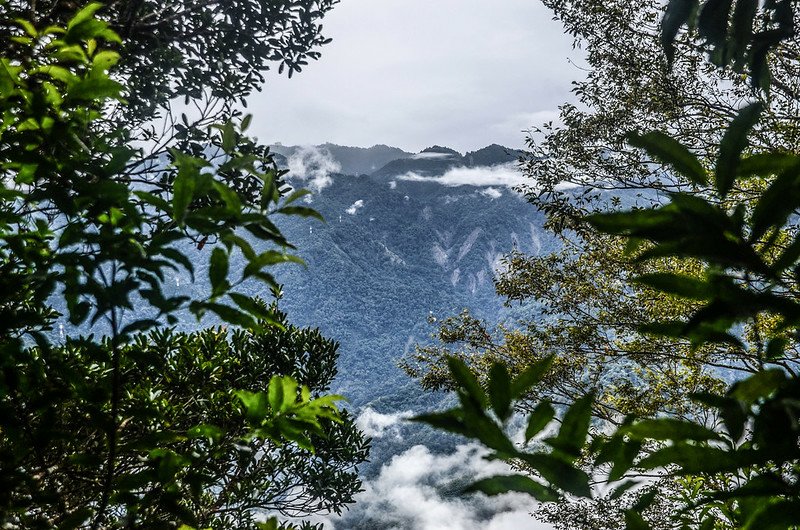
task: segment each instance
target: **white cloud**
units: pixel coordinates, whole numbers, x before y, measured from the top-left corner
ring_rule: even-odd
[[[555,126],[562,125],[559,110],[554,109],[531,112],[518,112],[507,116],[490,127],[499,134],[513,130],[519,132],[528,131],[534,128],[541,127],[548,122],[553,122]]]
[[[356,420],[356,424],[361,431],[367,436],[373,438],[382,438],[387,436],[391,436],[397,438],[401,438],[400,430],[401,422],[409,418],[414,414],[410,411],[390,414],[383,414],[370,407],[365,407],[358,416]]]
[[[451,158],[456,156],[450,153],[430,152],[422,152],[412,156],[411,158],[416,160],[425,159],[442,159]]]
[[[337,527],[348,528],[348,522],[368,523],[377,528],[428,530],[515,530],[521,528],[532,530],[552,530],[551,526],[538,522],[529,515],[537,505],[528,495],[510,494],[494,497],[475,495],[467,497],[452,494],[472,481],[492,475],[512,473],[507,464],[485,460],[485,450],[476,445],[459,445],[452,454],[438,455],[421,445],[415,446],[396,456],[383,465],[378,475],[364,484],[364,491],[356,497],[356,502],[341,519],[333,518],[331,523]]]
[[[396,181],[390,181],[389,184],[390,189],[394,190],[395,188],[396,190],[397,185]]]
[[[362,208],[364,207],[364,200],[356,200],[350,207],[346,209],[346,213],[350,215],[356,215],[357,211]]]
[[[308,186],[317,191],[320,191],[332,183],[331,173],[336,173],[341,171],[341,166],[331,155],[327,150],[312,146],[301,146],[288,159],[289,177],[306,182]]]
[[[497,199],[503,196],[502,192],[498,189],[494,187],[489,187],[481,191],[481,195],[482,194],[492,199]]]
[[[430,177],[411,172],[397,178],[402,180],[439,183],[446,186],[461,186],[465,185],[478,186],[498,186],[511,187],[526,183],[530,183],[530,179],[525,178],[519,170],[515,162],[501,165],[488,167],[456,167],[449,170],[440,176]]]
[[[324,19],[325,32],[334,42],[321,48],[322,56],[289,80],[284,76],[271,75],[263,91],[252,94],[248,107],[254,114],[252,133],[270,142],[280,140],[287,144],[332,142],[337,144],[368,146],[380,142],[414,151],[436,144],[444,144],[463,152],[495,143],[519,148],[525,144],[522,130],[541,123],[543,114],[567,101],[575,101],[571,81],[585,77],[585,72],[579,68],[584,52],[572,48],[573,39],[543,4],[529,0],[496,0],[489,3],[479,0],[349,0],[342,2]]]

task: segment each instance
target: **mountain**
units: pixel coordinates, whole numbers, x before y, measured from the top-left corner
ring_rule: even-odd
[[[370,174],[392,161],[413,156],[413,154],[398,148],[384,145],[377,145],[367,148],[343,146],[329,143],[313,147],[326,154],[338,164],[340,173],[353,175]],[[287,159],[297,155],[307,149],[307,146],[284,146],[280,144],[270,146],[272,151]]]
[[[392,160],[371,175],[329,174],[329,184],[313,195],[310,203],[328,222],[311,226],[307,220],[287,218],[281,226],[289,240],[296,244],[308,268],[285,267],[276,274],[285,287],[284,307],[295,322],[305,325],[316,325],[341,343],[339,391],[348,396],[354,405],[389,404],[392,412],[413,405],[407,401],[420,393],[407,391],[414,384],[396,367],[397,361],[417,343],[425,342],[434,328],[427,322],[430,315],[449,316],[469,307],[479,315],[494,320],[505,310],[495,294],[492,280],[504,254],[515,248],[532,254],[549,251],[553,245],[542,228],[543,218],[509,187],[445,186],[434,180],[449,169],[467,164],[467,158],[454,150],[435,145],[415,155]],[[488,165],[509,163],[518,155],[511,150],[495,145],[467,154],[473,163],[484,162]],[[333,153],[387,153],[394,148],[371,148],[356,152],[351,148],[333,149],[330,143],[317,148],[343,167],[351,162],[335,159]],[[405,175],[409,171],[431,177],[430,181],[385,178]],[[302,175],[294,175],[289,182],[302,187]]]
[[[488,166],[492,166],[496,165],[516,162],[524,155],[523,151],[511,149],[497,144],[494,144],[472,152],[467,152],[464,157],[467,166],[471,167]]]

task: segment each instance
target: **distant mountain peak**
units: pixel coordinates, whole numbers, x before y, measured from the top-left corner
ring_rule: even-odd
[[[516,162],[524,153],[523,151],[506,147],[498,144],[492,144],[483,148],[465,154],[464,158],[469,166],[475,167],[480,166],[490,166]]]
[[[459,152],[447,147],[436,145],[423,149],[420,153],[435,153],[446,154],[455,156],[459,157],[463,156]]]

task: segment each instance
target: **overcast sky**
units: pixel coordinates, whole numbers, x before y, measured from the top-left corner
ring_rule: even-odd
[[[416,151],[435,144],[447,145],[463,152],[496,142],[513,148],[524,146],[524,130],[556,116],[558,105],[571,99],[570,82],[582,74],[568,59],[578,57],[558,23],[553,21],[550,12],[534,0],[344,0],[325,18],[325,32],[334,42],[322,48],[323,57],[290,80],[271,73],[264,91],[251,97],[249,111],[255,115],[251,131],[262,141],[289,144],[316,144],[327,142],[364,147],[382,143]]]

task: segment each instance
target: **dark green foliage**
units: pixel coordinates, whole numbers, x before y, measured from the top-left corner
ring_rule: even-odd
[[[708,49],[711,62],[720,67],[731,67],[740,72],[748,69],[752,79],[753,86],[767,89],[770,83],[769,53],[783,42],[795,36],[794,0],[770,0],[763,2],[750,0],[670,0],[662,25],[662,40],[667,56],[671,61],[674,55],[673,44],[681,26],[687,25],[698,30]]]
[[[474,403],[498,400],[491,385],[486,399],[463,374],[468,368],[451,359],[452,378],[457,382],[461,406],[445,413],[459,420],[459,429],[492,449],[492,457],[525,464],[548,485],[575,497],[596,498],[601,492],[590,489],[580,474],[586,468],[609,487],[627,478],[612,494],[613,499],[649,482],[644,476],[652,473],[677,480],[685,490],[667,516],[667,527],[709,529],[713,528],[782,529],[800,526],[800,428],[796,420],[800,411],[800,380],[787,337],[798,334],[800,314],[795,283],[800,255],[793,240],[797,230],[794,214],[800,207],[800,198],[793,192],[797,166],[792,154],[764,152],[750,155],[747,139],[763,108],[757,103],[742,108],[722,136],[718,160],[713,175],[716,189],[707,195],[670,194],[668,204],[652,208],[590,215],[585,220],[600,232],[634,240],[628,248],[637,262],[691,258],[701,265],[701,276],[693,277],[665,272],[640,277],[636,280],[658,292],[699,301],[685,320],[647,323],[643,332],[690,341],[696,349],[710,344],[731,343],[744,350],[750,349],[759,362],[751,374],[734,383],[723,393],[705,393],[689,396],[711,413],[687,417],[623,418],[614,429],[589,432],[592,395],[577,400],[563,414],[557,436],[541,439],[537,452],[507,449],[501,439],[487,443],[489,410],[474,410]],[[704,1],[697,24],[712,49],[712,60],[722,66],[741,60],[759,38],[747,29],[758,11],[755,2]],[[676,169],[696,185],[703,183],[700,163],[688,149],[661,133],[633,137],[634,143],[657,160]],[[643,515],[657,503],[658,488],[645,492],[621,514],[627,529],[649,529],[654,520]],[[672,1],[662,25],[667,52],[680,26],[693,18],[693,2]],[[766,187],[754,193],[754,201],[729,198],[728,193],[739,187],[756,172],[766,178]],[[493,494],[523,489],[507,476],[481,480],[479,489]],[[759,336],[746,346],[740,330],[759,321],[772,322],[768,336]],[[549,416],[546,403],[529,420],[531,436],[536,434]],[[781,10],[790,10],[793,2],[768,2],[762,7],[781,24]],[[505,431],[505,422],[495,422],[491,430]],[[760,65],[751,64],[756,79]],[[728,31],[728,16],[735,30]],[[784,32],[772,45],[789,35]]]
[[[317,330],[296,328],[279,319],[284,329],[272,326],[258,332],[211,329],[189,334],[165,330],[137,336],[121,351],[120,384],[126,390],[118,412],[125,422],[118,432],[117,470],[110,502],[110,514],[127,513],[127,524],[150,528],[171,527],[176,519],[203,528],[253,528],[261,509],[297,517],[319,512],[340,511],[360,488],[355,466],[365,460],[368,446],[348,415],[336,416],[332,403],[336,396],[322,397],[334,376],[338,345],[320,335]],[[46,520],[61,522],[101,496],[106,443],[102,404],[112,393],[112,351],[110,340],[99,344],[77,339],[45,356],[39,349],[30,353],[37,360],[18,372],[22,383],[4,402],[3,416],[15,418],[15,427],[6,424],[4,442],[13,437],[17,444],[2,444],[6,451],[16,448],[18,469],[26,469],[20,489],[4,489],[0,499],[6,522],[26,529]],[[124,523],[115,515],[108,515],[103,527],[116,527]],[[81,526],[94,512],[90,509],[75,526]]]
[[[127,80],[126,86],[131,106],[124,110],[126,125],[134,130],[134,134],[158,133],[147,123],[157,109],[169,109],[169,101],[177,98],[196,101],[208,97],[225,101],[241,100],[264,84],[264,71],[274,64],[291,75],[321,55],[316,48],[329,41],[321,33],[320,19],[336,4],[338,0],[299,0],[272,2],[250,0],[197,2],[189,0],[166,1],[126,0],[110,2],[100,7],[98,14],[125,42],[125,53],[120,65],[120,72]],[[36,27],[43,28],[52,25],[66,26],[73,14],[74,4],[58,0],[29,1],[7,0],[1,9],[6,13],[0,20],[0,50],[15,47],[11,21],[18,18],[30,21]],[[96,19],[73,23],[75,36],[84,39],[96,24]],[[177,130],[191,133],[190,127]]]
[[[231,94],[210,67],[207,77],[192,79],[207,63],[197,62],[221,34],[207,32],[211,25],[237,17],[263,15],[255,9],[269,8],[275,16],[251,24],[273,24],[283,41],[270,43],[268,33],[236,26],[261,48],[240,50],[237,60],[252,60],[244,79],[257,79],[267,48],[287,50],[283,61],[296,71],[311,46],[320,42],[314,21],[321,13],[271,3],[91,3],[74,13],[65,3],[0,2],[0,521],[8,528],[175,528],[182,524],[237,528],[254,526],[255,510],[265,508],[290,515],[341,509],[359,487],[352,467],[365,459],[365,444],[348,417],[336,409],[337,396],[321,396],[335,371],[336,346],[315,332],[291,327],[276,309],[241,293],[242,283],[276,285],[266,266],[301,261],[286,251],[293,248],[270,219],[273,214],[315,216],[288,204],[300,195],[282,199],[286,192],[269,151],[243,135],[250,118],[237,119],[229,105],[253,87],[242,81],[239,93]],[[201,97],[207,88],[222,107],[191,124],[171,122],[174,135],[150,136],[141,124],[159,117],[152,109],[169,107],[168,96]],[[156,15],[170,21],[169,27],[199,32],[171,49],[121,39]],[[189,247],[201,252],[206,245],[210,292],[181,293],[167,287],[174,273],[194,276],[197,257],[188,257]],[[192,316],[208,313],[240,328],[229,343],[226,331],[208,330],[194,335],[179,335],[164,329]],[[57,339],[51,328],[60,315],[86,333]],[[143,77],[172,93],[142,96]],[[158,56],[189,46],[163,64]],[[231,255],[246,264],[235,271],[230,266]],[[224,63],[207,54],[202,58],[218,66]],[[271,348],[279,367],[264,352]],[[156,146],[147,154],[141,142]]]

